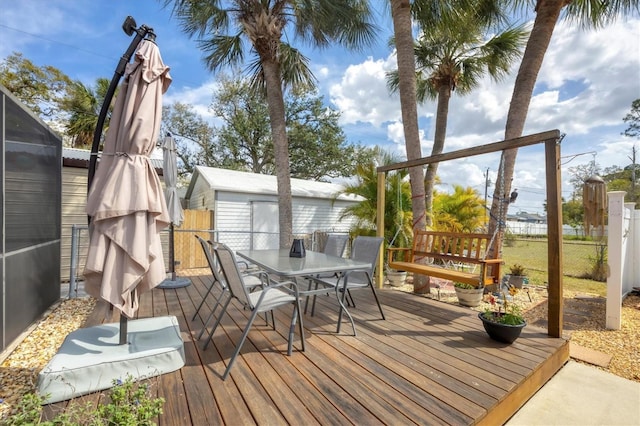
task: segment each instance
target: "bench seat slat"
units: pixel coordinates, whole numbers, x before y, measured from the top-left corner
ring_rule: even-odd
[[[483,254],[491,240],[488,234],[477,234],[453,233],[431,231],[415,231],[413,249],[393,248],[388,248],[388,266],[393,269],[431,276],[474,285],[489,285],[499,282],[502,259],[483,259]],[[418,263],[422,258],[428,258],[448,263],[480,265],[480,273],[468,272],[457,270],[448,269],[444,266]]]

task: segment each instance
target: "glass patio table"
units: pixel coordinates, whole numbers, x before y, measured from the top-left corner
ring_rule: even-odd
[[[306,256],[301,258],[289,257],[289,249],[267,249],[265,250],[241,250],[236,252],[239,256],[272,274],[292,279],[299,277],[312,277],[318,274],[337,273],[371,268],[371,263],[333,256],[318,252],[306,251]],[[335,291],[336,297],[341,307],[336,330],[339,334],[343,310],[349,319],[355,333],[355,322],[344,304],[344,299],[346,280],[342,280],[343,286],[335,285]],[[301,296],[307,296],[325,293],[330,289],[326,287],[312,289],[310,284],[307,289],[298,291]],[[343,297],[339,297],[342,289]]]

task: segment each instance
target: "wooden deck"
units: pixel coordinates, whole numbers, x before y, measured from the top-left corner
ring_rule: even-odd
[[[186,364],[181,370],[151,380],[159,395],[166,399],[159,425],[268,424],[455,424],[503,424],[569,359],[568,341],[548,337],[545,330],[526,327],[519,339],[510,346],[489,340],[475,311],[392,290],[379,290],[387,320],[381,320],[370,291],[354,291],[357,307],[349,310],[356,319],[357,337],[352,336],[349,324],[344,322],[340,336],[335,333],[338,306],[334,297],[319,297],[315,316],[304,315],[307,351],[298,353],[300,344],[297,333],[292,356],[286,357],[287,311],[276,314],[276,331],[257,320],[228,379],[222,382],[221,377],[249,313],[232,304],[207,350],[202,350],[203,341],[194,342],[212,305],[207,305],[193,322],[191,318],[212,276],[192,276],[192,285],[184,288],[167,290],[156,289],[141,296],[140,317],[175,315],[178,319],[184,341]],[[105,321],[106,308],[98,308],[90,320],[93,324]],[[101,397],[98,392],[78,399],[98,403]],[[117,321],[117,317],[106,316],[108,321]],[[62,409],[58,403],[50,412]]]

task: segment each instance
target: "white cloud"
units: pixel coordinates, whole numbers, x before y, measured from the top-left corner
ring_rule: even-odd
[[[640,96],[640,20],[636,18],[618,22],[598,31],[586,31],[562,22],[557,27],[545,57],[531,102],[524,132],[530,134],[555,129],[567,134],[561,148],[563,153],[597,151],[597,162],[604,167],[629,164],[632,142],[620,136],[625,127],[622,118],[629,112],[632,101]],[[349,123],[366,122],[378,127],[386,122],[386,137],[390,142],[404,146],[398,97],[388,95],[384,78],[385,71],[395,68],[395,56],[389,56],[385,60],[371,58],[345,69],[341,80],[331,86],[331,99],[342,112],[344,121]],[[504,138],[504,127],[519,63],[517,63],[511,73],[504,81],[497,83],[485,77],[477,89],[465,97],[453,95],[450,104],[445,152],[498,141]],[[519,151],[513,185],[520,185],[526,195],[523,200],[536,200],[539,211],[545,196],[544,156],[542,146],[537,146]],[[471,182],[475,185],[484,168],[498,169],[499,157],[481,156],[470,161],[476,163],[476,169],[442,164],[438,172],[443,180]],[[420,118],[430,117],[435,112],[435,101],[420,107]],[[421,128],[422,134],[433,135],[433,128]],[[423,153],[429,153],[430,143],[425,141]],[[587,162],[592,159],[587,156],[579,160]],[[569,191],[565,184],[563,192]],[[427,125],[433,120],[426,120]]]
[[[390,95],[386,87],[386,73],[395,63],[395,58],[379,59],[375,60],[370,57],[362,63],[348,66],[345,71],[340,82],[331,86],[329,92],[331,101],[342,113],[341,121],[343,124],[363,122],[372,124],[378,128],[385,122],[400,120],[401,116],[398,95]]]
[[[163,98],[163,102],[165,105],[177,102],[185,104],[190,104],[196,112],[202,116],[206,120],[213,124],[216,119],[210,110],[209,106],[211,105],[213,93],[217,88],[218,83],[214,79],[210,79],[199,86],[194,88],[188,86],[178,87],[174,87],[174,82],[167,93]]]

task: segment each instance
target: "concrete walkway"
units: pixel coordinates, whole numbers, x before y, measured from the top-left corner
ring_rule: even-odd
[[[625,379],[593,367],[570,360],[559,372],[536,393],[506,424],[510,426],[521,425],[599,425],[640,425],[640,383]]]

